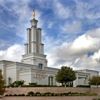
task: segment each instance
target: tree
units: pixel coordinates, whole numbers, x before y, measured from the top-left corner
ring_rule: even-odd
[[[100,86],[100,76],[93,76],[93,77],[89,79],[89,84],[92,85],[96,85],[98,87],[99,84]]]
[[[74,72],[72,68],[66,66],[62,66],[60,70],[57,72],[56,77],[57,78],[55,78],[57,82],[62,83],[62,86],[64,82],[65,85],[65,87],[67,83],[75,80],[76,78],[75,72]]]
[[[2,71],[0,69],[0,95],[3,95],[5,91],[4,84],[3,76],[2,75]]]

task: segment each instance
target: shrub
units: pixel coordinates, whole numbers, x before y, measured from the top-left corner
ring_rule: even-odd
[[[57,96],[57,93],[54,93],[53,96]]]
[[[18,96],[22,96],[22,94],[18,94]]]
[[[5,96],[9,96],[7,93]]]
[[[91,86],[89,85],[78,85],[75,87],[85,87],[89,88]]]
[[[25,96],[30,96],[28,94]]]
[[[67,93],[62,93],[62,96],[68,96],[69,92]]]
[[[58,93],[57,96],[62,96],[62,94],[60,93]]]
[[[41,96],[41,94],[36,94],[37,96]]]
[[[36,94],[40,94],[40,92],[36,92]]]
[[[68,96],[71,96],[71,94],[68,94]]]
[[[35,92],[31,91],[27,93],[27,95],[32,96],[35,94],[33,93]]]
[[[49,94],[48,95],[48,96],[52,96],[52,93],[51,93]]]
[[[37,83],[29,83],[29,86],[33,86],[33,87],[37,85]]]
[[[17,94],[15,94],[12,96],[17,96]]]
[[[25,94],[22,94],[22,96],[25,96]]]
[[[12,94],[9,94],[9,96],[12,96]]]
[[[45,94],[43,93],[41,93],[41,96],[45,96]]]
[[[15,87],[22,86],[23,85],[25,81],[23,80],[19,80],[21,81],[15,81],[11,84],[10,85],[11,87]]]
[[[45,94],[45,96],[48,96],[48,94]]]

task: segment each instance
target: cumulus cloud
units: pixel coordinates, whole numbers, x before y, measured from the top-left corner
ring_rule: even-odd
[[[5,51],[0,50],[0,60],[7,60],[16,61],[20,61],[21,59],[21,55],[22,55],[24,51],[23,50],[23,46],[16,44],[13,45],[6,50],[3,50]]]
[[[3,39],[0,39],[0,49],[2,49],[6,46],[10,46],[11,45],[6,42],[8,41],[4,41]]]
[[[86,32],[86,35],[88,35],[94,38],[96,38],[100,39],[100,28],[96,28],[98,29],[93,29]]]
[[[86,55],[84,55],[81,57],[80,58],[77,62],[72,64],[73,67],[78,69],[87,68],[85,69],[89,68],[88,69],[100,70],[99,66],[100,68],[100,50],[98,50],[98,51],[93,54],[93,55],[89,57]]]
[[[58,34],[57,38],[53,38],[57,36],[48,37],[50,36],[48,35],[47,35],[45,30],[43,28],[43,34],[44,38],[43,42],[44,42],[46,49],[45,47],[46,53],[49,49],[50,50],[47,54],[48,64],[48,66],[53,67],[60,67],[63,65],[67,65],[77,69],[78,68],[88,68],[88,66],[93,69],[94,68],[99,68],[100,64],[100,50],[99,46],[100,34],[100,28],[94,29],[88,31],[83,35],[79,36],[76,34],[73,35],[77,35],[77,39],[73,40],[71,36],[71,39],[74,41],[69,42],[66,42],[66,38],[69,34],[65,34],[58,40],[59,36],[60,38],[60,34],[63,35],[60,32],[65,33],[75,33],[79,32],[83,28],[89,27],[83,25],[86,20],[83,19],[89,19],[87,21],[91,20],[89,24],[94,22],[94,20],[100,18],[100,12],[99,14],[100,7],[95,8],[93,7],[99,4],[97,4],[98,2],[96,1],[91,3],[91,4],[88,2],[77,0],[72,0],[75,2],[75,6],[74,4],[73,7],[70,7],[70,5],[66,6],[64,6],[64,4],[58,0],[54,0],[51,5],[50,0],[48,0],[48,2],[41,0],[34,0],[37,2],[31,2],[34,4],[35,3],[42,6],[39,7],[42,9],[40,13],[40,11],[36,9],[37,16],[35,18],[39,20],[38,25],[38,27],[42,28],[44,26],[44,27],[53,28],[54,24],[56,23],[57,30]],[[9,13],[9,15],[15,18],[14,22],[12,22],[12,18],[8,23],[8,25],[7,26],[4,22],[0,27],[4,27],[4,28],[9,30],[12,31],[10,28],[16,28],[13,32],[17,34],[16,35],[21,37],[26,38],[26,28],[31,27],[29,21],[31,18],[32,20],[32,8],[28,6],[31,0],[9,0],[9,2],[13,2],[12,3],[9,8],[9,6],[6,5],[7,1],[1,0],[0,1],[0,6]],[[23,49],[21,45],[15,44],[3,51],[1,49],[0,54],[0,59],[11,60],[19,61],[23,52]],[[42,16],[40,15],[43,15],[42,10],[46,13],[47,10],[50,10],[52,12],[55,23],[51,21],[44,25],[44,21],[45,22],[47,22],[47,20]],[[1,45],[3,48],[6,42],[2,42]],[[62,42],[64,42],[60,45],[58,46],[54,46],[59,44]],[[59,26],[60,24],[61,31],[59,32]],[[0,9],[0,14],[3,13],[2,9],[1,11]],[[71,20],[69,24],[67,20]],[[89,52],[93,54],[89,55],[88,54]],[[57,18],[60,18],[60,20],[57,20]],[[99,21],[96,23],[95,24],[99,23]],[[61,23],[65,23],[64,25]],[[88,26],[91,27],[91,26],[92,25]],[[50,34],[49,31],[48,34]],[[56,21],[55,19],[56,17]]]
[[[76,69],[81,68],[88,68],[93,69],[97,68],[95,69],[99,68],[100,62],[100,50],[99,46],[100,47],[98,35],[95,34],[98,34],[98,31],[96,31],[100,29],[94,29],[96,30],[91,30],[87,32],[83,35],[82,35],[77,38],[72,42],[66,43],[68,42],[65,42],[59,46],[53,47],[48,53],[47,57],[48,61],[48,65],[50,66],[57,67],[62,67],[60,66],[64,65],[70,66]],[[88,55],[89,51],[90,52],[94,53],[92,55]],[[92,37],[91,38],[91,34],[95,35],[95,38],[94,36]],[[96,37],[97,35],[97,39]]]

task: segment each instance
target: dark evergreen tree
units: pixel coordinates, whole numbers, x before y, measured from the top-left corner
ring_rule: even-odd
[[[0,70],[0,95],[3,95],[5,91],[4,84],[4,82],[2,74],[2,70]]]

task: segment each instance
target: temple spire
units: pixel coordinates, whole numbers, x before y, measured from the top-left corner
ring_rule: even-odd
[[[36,13],[35,8],[32,13],[34,20],[36,16]]]

